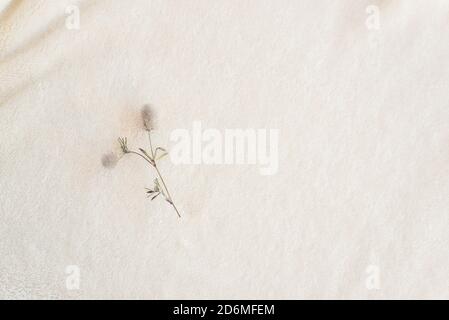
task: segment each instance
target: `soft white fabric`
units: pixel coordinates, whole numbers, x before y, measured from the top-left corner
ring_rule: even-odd
[[[279,1],[257,0],[196,1],[160,0],[84,0],[0,0],[0,298],[373,298],[449,298],[449,58],[448,26],[449,0],[399,0],[291,0]],[[197,119],[207,128],[279,128],[279,173],[262,177],[255,165],[174,165],[167,159],[160,165],[184,217],[178,220],[171,208],[161,201],[149,202],[143,188],[151,185],[153,174],[139,158],[125,158],[112,171],[101,167],[101,156],[117,148],[116,137],[127,136],[132,146],[147,146],[146,136],[140,128],[139,108],[149,102],[157,109],[157,143],[170,149],[173,145],[168,136],[176,128],[190,129]],[[67,28],[68,6],[75,4],[80,8],[80,30]],[[80,290],[69,290],[66,285],[72,264],[80,268]],[[371,4],[379,10],[379,29],[370,27]]]

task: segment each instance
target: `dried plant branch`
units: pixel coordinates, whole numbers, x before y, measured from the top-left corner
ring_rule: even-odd
[[[147,162],[156,172],[157,176],[154,182],[153,189],[146,188],[147,197],[151,197],[152,201],[162,194],[167,202],[173,207],[178,217],[182,218],[175,204],[164,179],[158,167],[157,161],[169,153],[164,148],[158,147],[154,149],[151,135],[154,129],[154,123],[153,114],[149,106],[145,106],[141,112],[144,128],[147,132],[150,146],[150,151],[148,152],[141,148],[136,151],[129,149],[127,138],[123,137],[118,138],[119,145],[123,155],[130,154],[136,155]],[[111,158],[111,156],[104,156],[102,162],[105,167],[111,167],[109,157]],[[159,151],[161,154],[157,155]]]

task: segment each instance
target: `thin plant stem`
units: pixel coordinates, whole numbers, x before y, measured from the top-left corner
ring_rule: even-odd
[[[181,218],[181,216],[175,204],[168,189],[164,180],[157,166],[154,152],[152,142],[151,136],[151,132],[152,131],[148,130],[148,135],[151,152],[154,163],[154,167],[159,177],[160,178],[164,188],[170,201],[169,202],[174,208],[179,218]]]
[[[133,151],[129,150],[131,151],[128,151],[128,153],[135,154],[141,157],[152,166],[153,166],[153,163],[149,160],[143,155],[137,152]]]
[[[162,183],[167,193],[167,195],[170,201],[169,201],[171,205],[172,205],[176,212],[179,218],[181,218],[181,216],[176,206],[173,201],[169,191],[163,178],[156,164],[155,163],[154,167],[157,172],[158,175],[161,180]]]
[[[153,148],[152,144],[151,133],[149,129],[148,131],[148,135],[150,147],[151,153],[152,158],[154,159],[155,157]]]

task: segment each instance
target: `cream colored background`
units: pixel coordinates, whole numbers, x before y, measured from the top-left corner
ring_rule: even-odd
[[[0,298],[435,298],[449,298],[449,41],[449,0],[376,1],[342,0],[251,1],[115,0],[81,1],[81,30],[67,30],[65,7],[76,2],[63,0],[1,0],[0,31]],[[111,171],[101,167],[101,156],[116,147],[116,137],[127,135],[132,146],[146,145],[145,135],[139,128],[139,108],[148,101],[158,110],[158,143],[170,148],[169,133],[175,128],[190,128],[195,119],[212,128],[278,128],[280,132],[279,154],[280,168],[276,176],[260,176],[255,166],[175,166],[166,160],[161,167],[184,216],[181,220],[162,202],[149,203],[142,188],[151,185],[152,175],[138,159],[127,158]],[[67,291],[65,267],[78,264],[82,273],[79,291]],[[374,33],[365,26],[367,5],[377,5],[380,10],[380,30]],[[365,284],[369,265],[380,267],[380,290],[368,290]]]

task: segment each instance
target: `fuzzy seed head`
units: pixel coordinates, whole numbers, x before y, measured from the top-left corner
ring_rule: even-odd
[[[155,116],[153,108],[151,106],[147,104],[148,105],[144,105],[141,110],[141,115],[143,123],[143,125],[145,130],[150,131],[154,129],[154,124]]]
[[[101,158],[102,165],[106,168],[110,169],[114,168],[117,163],[119,159],[115,153],[111,152],[110,153],[103,155],[102,160]]]

